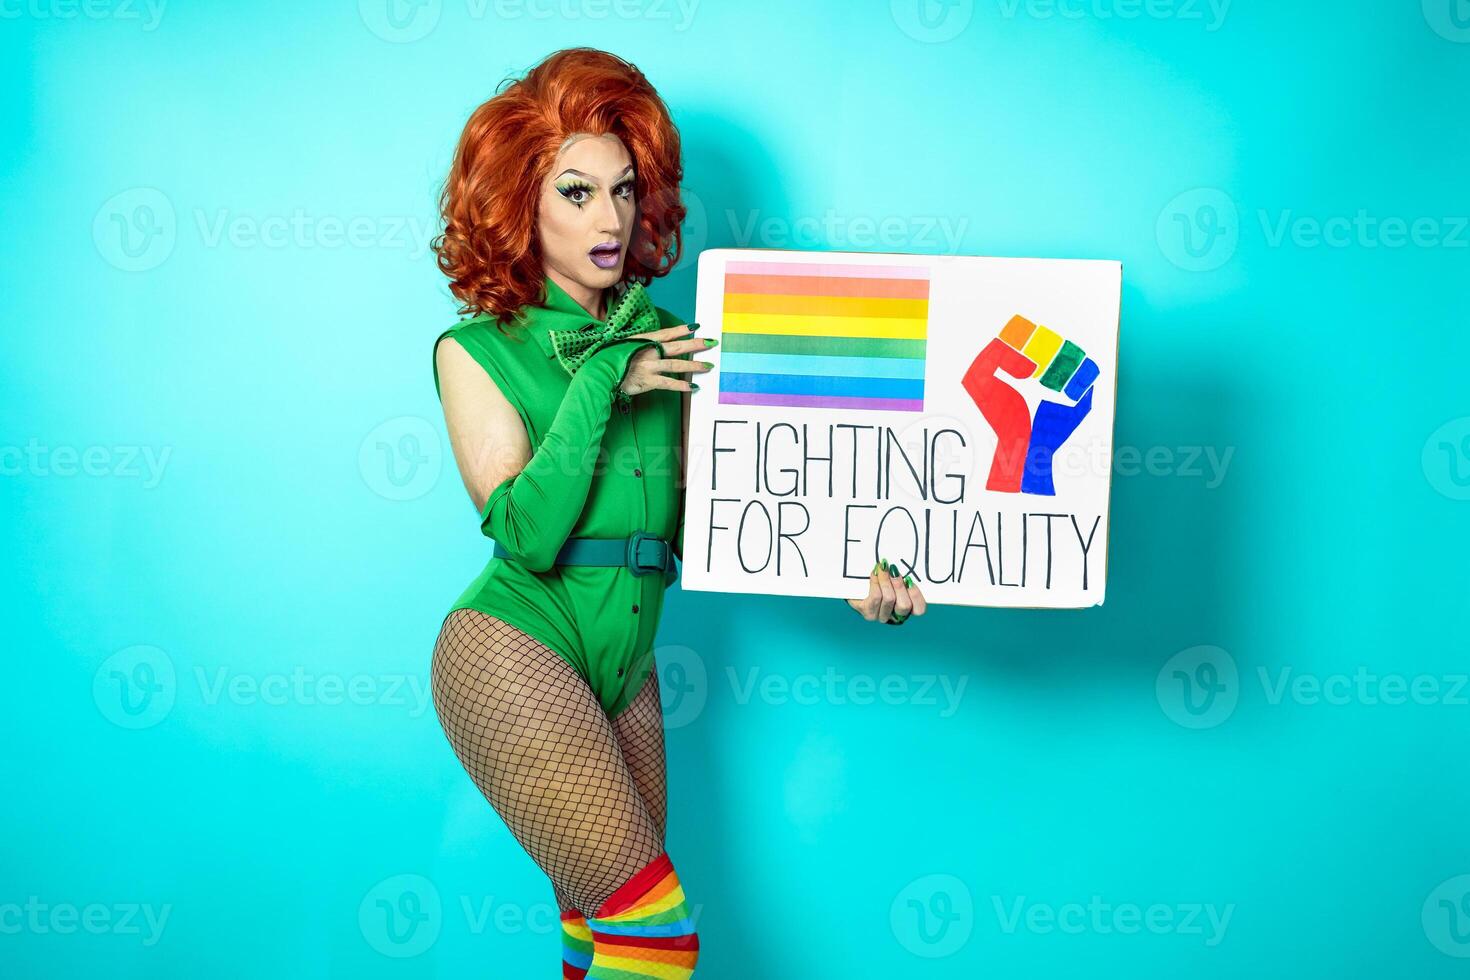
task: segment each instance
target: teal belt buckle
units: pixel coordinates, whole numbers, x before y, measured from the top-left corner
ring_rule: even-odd
[[[625,565],[634,576],[642,576],[656,571],[664,573],[667,585],[679,577],[672,545],[655,535],[640,529],[626,538],[595,538],[577,537],[566,539],[553,564],[560,565],[587,565],[610,566]],[[494,557],[515,560],[510,552],[498,540],[493,547]]]
[[[671,558],[670,548],[659,536],[638,529],[627,538],[626,564],[633,576],[641,576],[654,571],[667,572]]]

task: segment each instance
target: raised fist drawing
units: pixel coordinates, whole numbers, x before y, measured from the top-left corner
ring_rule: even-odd
[[[976,357],[961,382],[997,436],[997,445],[985,488],[992,491],[1055,495],[1051,461],[1057,449],[1067,440],[1091,410],[1094,384],[1101,370],[1081,348],[1052,331],[1016,315]],[[1032,419],[1025,398],[999,375],[1000,370],[1019,380],[1036,378],[1043,387],[1063,394],[1071,402],[1041,401]]]

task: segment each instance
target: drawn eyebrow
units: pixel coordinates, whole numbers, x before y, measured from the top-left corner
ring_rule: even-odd
[[[594,183],[599,183],[598,178],[575,169],[569,168],[557,177],[570,173],[584,178]],[[615,183],[633,171],[633,166],[630,164],[620,173],[614,179]]]

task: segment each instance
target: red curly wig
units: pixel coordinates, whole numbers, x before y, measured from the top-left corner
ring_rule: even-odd
[[[682,250],[681,225],[687,212],[678,192],[683,177],[679,134],[662,99],[637,67],[611,53],[581,46],[553,52],[521,79],[507,78],[498,93],[473,111],[461,135],[440,202],[445,231],[432,242],[437,259],[464,314],[491,313],[503,327],[523,305],[541,302],[545,274],[535,230],[541,185],[565,140],[574,133],[617,134],[633,158],[638,216],[621,280],[643,283],[668,274],[677,263]]]

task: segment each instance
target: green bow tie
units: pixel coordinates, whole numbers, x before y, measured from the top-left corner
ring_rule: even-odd
[[[607,341],[634,334],[651,332],[660,328],[660,321],[657,311],[643,286],[635,282],[630,284],[613,304],[611,312],[604,322],[591,322],[580,328],[548,331],[558,361],[572,376],[599,347]]]

